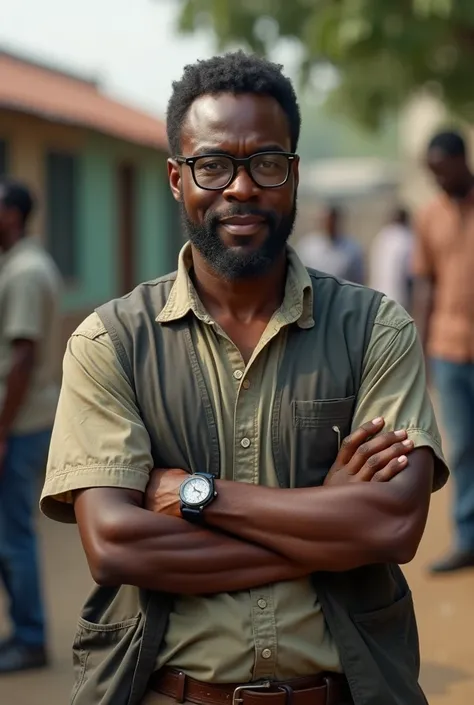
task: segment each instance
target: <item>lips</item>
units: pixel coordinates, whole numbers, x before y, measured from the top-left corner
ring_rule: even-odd
[[[222,226],[232,235],[251,235],[260,230],[265,221],[262,217],[251,215],[244,215],[240,216],[234,216],[227,218],[225,218],[220,221]]]

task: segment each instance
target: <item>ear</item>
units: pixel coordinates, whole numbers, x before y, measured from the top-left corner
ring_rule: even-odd
[[[176,201],[181,202],[181,173],[180,166],[173,158],[169,158],[167,162],[168,174],[169,182],[171,191],[173,196]]]

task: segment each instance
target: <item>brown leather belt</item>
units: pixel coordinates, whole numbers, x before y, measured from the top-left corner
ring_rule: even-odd
[[[152,675],[149,685],[153,691],[172,698],[179,703],[190,702],[196,705],[351,705],[352,701],[346,679],[338,674],[320,674],[311,677],[295,679],[285,682],[262,682],[246,684],[209,684],[195,680],[176,670],[165,668]]]

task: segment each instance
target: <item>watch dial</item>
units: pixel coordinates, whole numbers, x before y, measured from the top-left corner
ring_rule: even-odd
[[[210,483],[205,478],[197,477],[193,477],[182,487],[182,498],[185,503],[189,505],[198,506],[205,502],[209,497],[211,490]]]

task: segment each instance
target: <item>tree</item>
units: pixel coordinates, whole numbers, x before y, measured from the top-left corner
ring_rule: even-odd
[[[182,32],[192,32],[198,29],[212,29],[219,50],[240,44],[264,55],[271,55],[279,40],[297,40],[302,48],[300,66],[301,80],[306,86],[315,80],[315,68],[330,65],[337,69],[338,81],[331,98],[345,114],[353,116],[369,127],[379,126],[384,118],[405,103],[409,97],[422,89],[437,95],[456,113],[469,120],[474,118],[474,0],[181,0],[179,27]]]

